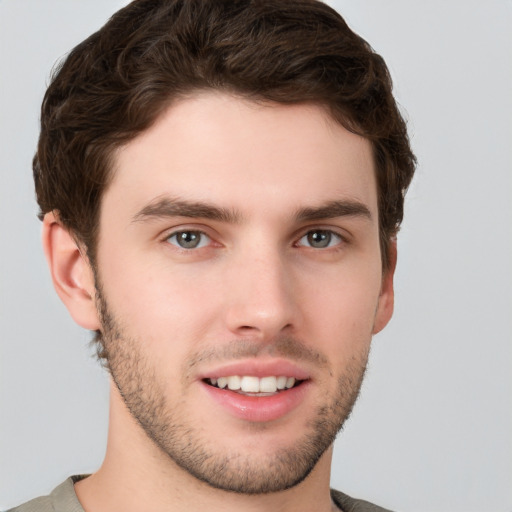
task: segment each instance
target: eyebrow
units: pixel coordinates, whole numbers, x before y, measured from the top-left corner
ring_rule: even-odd
[[[150,202],[133,216],[132,222],[141,222],[172,217],[203,218],[233,224],[241,222],[242,217],[241,213],[234,209],[220,207],[199,201],[188,201],[177,198],[163,197]],[[316,207],[305,207],[296,211],[294,217],[298,222],[311,221],[341,217],[361,217],[371,220],[372,216],[368,207],[359,201],[351,200],[334,200]]]
[[[159,218],[178,217],[202,218],[229,223],[235,223],[239,222],[241,217],[239,213],[234,210],[215,206],[204,202],[194,202],[183,200],[176,198],[164,197],[151,202],[133,216],[132,222],[141,222]]]
[[[311,221],[334,218],[341,217],[361,217],[369,220],[373,219],[371,213],[368,207],[364,204],[358,201],[352,200],[334,200],[317,207],[310,207],[299,209],[296,213],[296,219],[299,221]]]

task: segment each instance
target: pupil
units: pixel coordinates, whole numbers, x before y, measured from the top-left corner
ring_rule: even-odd
[[[199,244],[200,238],[198,232],[188,231],[186,232],[182,232],[178,234],[177,239],[180,246],[184,248],[195,248]]]
[[[324,248],[330,245],[331,237],[331,233],[327,231],[315,231],[308,234],[308,241],[311,246],[318,248]]]

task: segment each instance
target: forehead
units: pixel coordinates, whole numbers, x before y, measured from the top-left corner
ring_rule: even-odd
[[[367,140],[348,131],[332,119],[321,106],[308,104],[288,105],[269,103],[258,103],[223,93],[203,93],[175,103],[164,112],[152,127],[117,151],[114,161],[114,177],[104,196],[104,208],[111,204],[118,213],[127,209],[138,210],[157,198],[168,196],[218,204],[251,215],[273,211],[276,215],[292,209],[311,206],[331,200],[348,199],[363,202],[372,212],[376,211],[376,186],[371,145]]]

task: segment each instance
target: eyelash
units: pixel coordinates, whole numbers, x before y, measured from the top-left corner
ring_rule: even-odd
[[[316,228],[310,229],[302,234],[299,239],[295,242],[294,246],[303,247],[319,250],[338,249],[339,246],[347,243],[347,239],[339,233],[331,229]],[[187,252],[204,248],[213,241],[211,237],[203,231],[196,229],[184,229],[173,232],[164,238],[164,241],[174,246],[179,250]],[[181,235],[185,240],[185,236],[200,237],[197,246],[184,247],[179,244],[178,237]],[[320,234],[323,236],[327,236],[327,245],[323,247],[312,247],[310,237],[314,234]],[[304,239],[308,240],[310,245],[307,245],[300,243]],[[319,243],[325,243],[325,239],[321,239]],[[170,241],[175,238],[175,242]],[[332,244],[333,238],[335,243]]]

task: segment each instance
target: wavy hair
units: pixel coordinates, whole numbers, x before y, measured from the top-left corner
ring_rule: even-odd
[[[41,218],[49,211],[57,211],[61,221],[86,248],[90,262],[94,265],[101,198],[112,177],[113,152],[148,128],[172,102],[200,90],[222,90],[255,100],[292,104],[310,102],[324,106],[336,122],[371,141],[374,153],[378,193],[380,244],[384,270],[388,267],[389,243],[398,231],[403,215],[404,194],[414,174],[415,158],[410,147],[406,126],[393,97],[390,75],[382,58],[360,37],[353,32],[338,13],[328,6],[316,0],[135,0],[117,13],[99,30],[72,50],[54,73],[42,104],[40,137],[33,165],[36,192]]]

